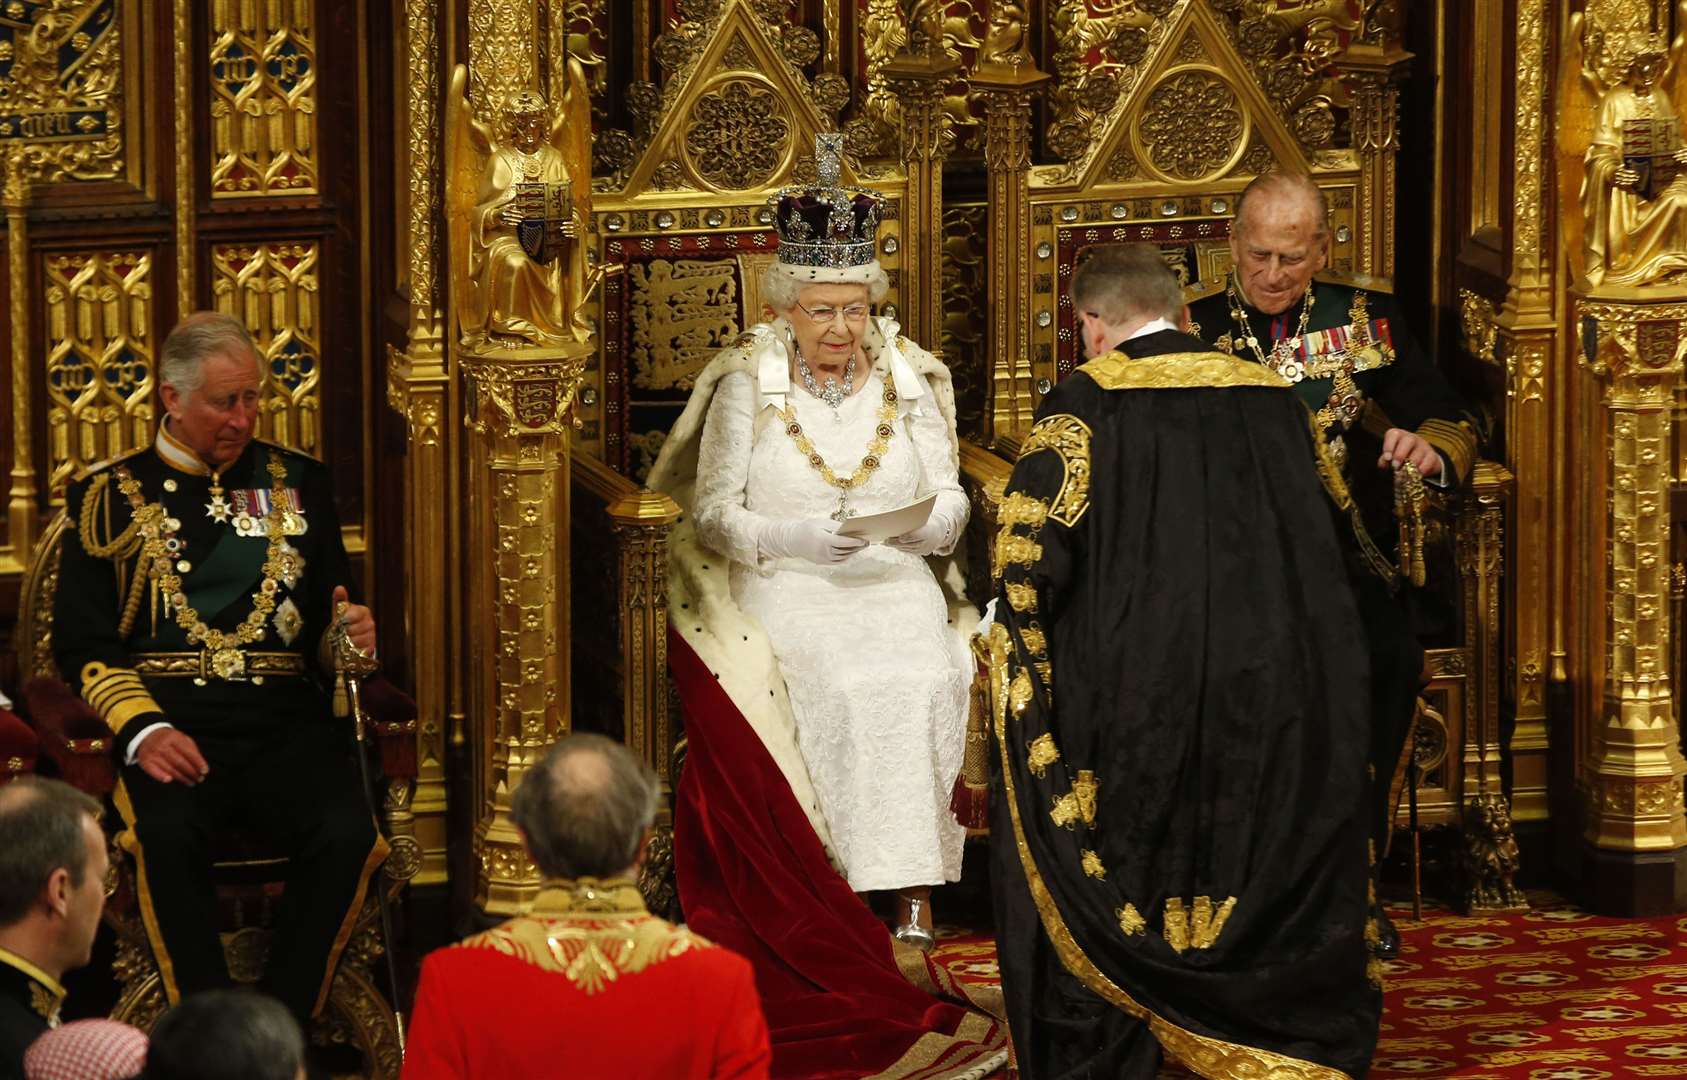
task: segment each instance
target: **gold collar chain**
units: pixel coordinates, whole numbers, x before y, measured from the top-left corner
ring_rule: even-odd
[[[238,647],[260,641],[265,635],[264,624],[275,608],[280,579],[286,577],[296,562],[286,550],[284,498],[287,474],[285,464],[271,455],[266,466],[272,479],[272,503],[263,520],[268,541],[262,581],[252,595],[253,609],[232,634],[208,627],[188,601],[169,546],[181,524],[167,515],[162,503],[146,504],[139,483],[123,465],[117,468],[119,490],[127,497],[142,537],[140,564],[162,592],[167,614],[173,611],[178,626],[186,632],[188,643],[202,646],[211,656],[214,673],[227,679],[245,668]]]
[[[846,476],[839,476],[819,453],[798,422],[794,405],[789,403],[778,412],[785,425],[785,431],[811,465],[828,485],[840,489],[839,507],[830,517],[841,523],[857,514],[846,503],[850,491],[863,485],[880,464],[894,433],[898,398],[893,384],[888,379],[883,382],[882,402],[878,411],[874,437],[868,446],[860,464],[854,472]]]
[[[1282,376],[1292,383],[1297,382],[1306,374],[1305,365],[1295,356],[1295,346],[1290,342],[1304,342],[1314,302],[1314,288],[1309,282],[1303,301],[1298,328],[1294,337],[1279,339],[1273,346],[1269,356],[1263,349],[1251,326],[1232,275],[1227,285],[1227,298],[1232,316],[1245,341],[1260,364]]]

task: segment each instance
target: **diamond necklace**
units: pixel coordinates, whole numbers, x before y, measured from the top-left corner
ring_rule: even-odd
[[[836,414],[845,399],[853,393],[853,377],[855,369],[855,358],[852,354],[846,364],[841,387],[835,378],[828,376],[823,388],[818,384],[813,372],[799,350],[795,352],[799,374],[809,393],[829,406]]]

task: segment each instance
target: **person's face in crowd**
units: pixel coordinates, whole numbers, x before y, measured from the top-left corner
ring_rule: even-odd
[[[168,385],[161,387],[161,396],[169,414],[171,434],[194,451],[209,465],[216,469],[240,457],[253,435],[259,400],[259,377],[256,358],[250,354],[226,353],[208,357],[203,364],[203,383],[198,389],[185,395]]]
[[[864,284],[816,284],[804,288],[798,296],[797,305],[785,314],[793,329],[801,356],[812,366],[842,367],[859,346],[870,310],[869,291]]]
[[[61,940],[62,960],[65,971],[87,965],[105,901],[105,887],[109,864],[103,831],[93,817],[83,816],[84,862],[81,884],[71,883],[69,869],[59,869],[48,880],[49,902],[65,921],[65,931]]]
[[[1314,275],[1324,268],[1327,260],[1328,236],[1322,232],[1315,202],[1298,193],[1259,193],[1248,198],[1243,219],[1238,220],[1229,242],[1240,287],[1246,301],[1265,314],[1279,314],[1301,300]]]

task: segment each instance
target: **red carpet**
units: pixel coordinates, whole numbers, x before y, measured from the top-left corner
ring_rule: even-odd
[[[1382,1032],[1370,1077],[1381,1080],[1409,1077],[1457,1077],[1469,1080],[1601,1080],[1608,1077],[1687,1077],[1687,916],[1624,920],[1589,915],[1548,894],[1531,894],[1536,909],[1518,916],[1467,918],[1446,910],[1426,910],[1423,923],[1412,922],[1409,910],[1389,908],[1403,939],[1400,956],[1389,964]],[[999,979],[989,934],[941,929],[935,959],[961,982],[990,983]],[[1167,1068],[1162,1076],[1188,1076],[1181,1069]]]

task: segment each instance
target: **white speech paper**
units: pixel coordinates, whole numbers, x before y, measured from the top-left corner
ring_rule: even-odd
[[[935,503],[936,492],[908,505],[880,513],[849,518],[837,531],[841,535],[861,537],[873,542],[881,542],[917,529],[926,522]]]

